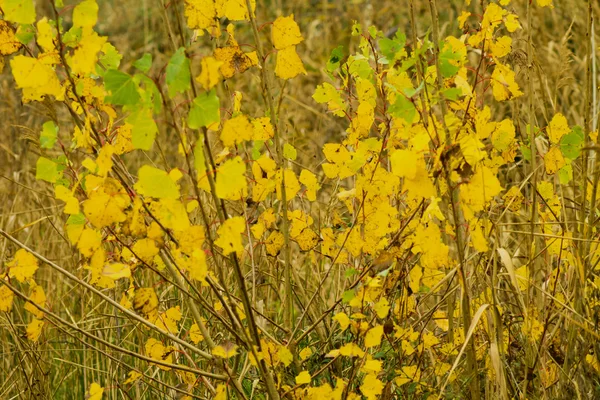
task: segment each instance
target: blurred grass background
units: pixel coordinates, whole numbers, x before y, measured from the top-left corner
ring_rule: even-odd
[[[273,21],[277,16],[294,14],[306,41],[297,47],[309,74],[287,82],[282,114],[286,117],[287,138],[298,148],[298,163],[315,167],[322,159],[321,148],[324,143],[338,141],[347,126],[327,114],[311,98],[316,85],[328,79],[323,69],[332,49],[340,45],[351,46],[350,28],[355,20],[364,26],[375,25],[384,32],[404,31],[410,40],[409,0],[288,0],[266,1],[257,0],[257,17],[259,24]],[[0,77],[0,226],[51,259],[81,276],[85,275],[63,232],[64,215],[57,211],[62,207],[54,198],[50,185],[35,180],[35,163],[39,155],[38,140],[41,124],[53,113],[59,112],[59,119],[70,119],[48,103],[22,104],[9,69],[6,65]],[[116,364],[87,349],[75,339],[54,328],[39,344],[31,344],[23,336],[26,318],[21,306],[16,306],[15,326],[0,316],[0,398],[41,395],[56,398],[81,398],[86,388],[96,377],[120,374]],[[555,0],[555,9],[535,8],[533,17],[535,69],[539,76],[536,86],[538,97],[535,102],[537,126],[545,126],[556,112],[561,111],[572,125],[583,124],[586,38],[586,8],[583,0]],[[100,13],[97,31],[108,38],[124,56],[120,68],[126,71],[135,60],[145,53],[153,54],[154,67],[166,64],[173,51],[165,21],[176,24],[175,10],[183,8],[183,2],[176,0],[168,3],[158,0],[98,0]],[[126,328],[131,322],[103,315],[103,305],[48,268],[41,268],[35,279],[45,287],[51,309],[60,310],[62,317],[99,336],[112,338],[111,330]],[[525,0],[513,0],[512,4],[525,29],[516,33],[513,54],[509,57],[518,74],[517,80],[523,88],[526,63],[526,41]],[[465,6],[465,1],[438,1],[442,35],[461,36],[456,19]],[[251,110],[255,101],[262,104],[257,70],[251,70],[232,86],[244,93],[244,106]],[[524,128],[526,96],[494,109],[494,120],[511,117]],[[428,0],[414,0],[419,38],[426,34],[431,26]],[[177,141],[170,139],[165,122],[159,120],[160,132],[158,139],[169,158],[177,159]],[[196,62],[212,50],[202,37],[194,49]],[[38,16],[52,16],[48,0],[37,0]],[[0,241],[0,260],[6,260],[13,256],[6,241]],[[241,27],[237,37],[241,44],[251,39],[251,33]],[[468,11],[481,14],[481,3],[474,0]],[[164,396],[149,385],[149,399]],[[65,19],[70,19],[69,6],[77,3],[65,1]],[[600,15],[600,3],[595,2],[594,15]],[[127,337],[123,341],[138,342],[136,337]],[[69,133],[61,131],[61,137],[68,137]],[[596,28],[595,44],[600,39]]]

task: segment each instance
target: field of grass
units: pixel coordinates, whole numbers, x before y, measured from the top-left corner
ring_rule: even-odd
[[[598,150],[598,71],[600,3],[592,0],[347,0],[257,0],[255,11],[248,13],[249,0],[0,0],[0,236],[0,398],[172,399],[600,399],[600,215]]]

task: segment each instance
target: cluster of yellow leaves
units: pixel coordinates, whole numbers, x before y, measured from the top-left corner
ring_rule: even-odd
[[[282,79],[290,79],[295,77],[300,74],[306,74],[306,71],[301,60],[296,51],[296,45],[302,42],[304,39],[301,34],[300,30],[292,15],[285,17],[279,17],[273,22],[272,29],[272,38],[273,44],[277,52],[277,57],[275,70],[275,74]]]

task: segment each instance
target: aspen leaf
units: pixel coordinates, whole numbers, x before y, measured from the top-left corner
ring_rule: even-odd
[[[127,278],[131,277],[131,270],[129,266],[125,264],[119,263],[112,263],[110,264],[106,264],[102,272],[102,275],[113,280],[117,280],[123,278]]]
[[[306,169],[303,169],[300,174],[299,178],[299,182],[303,184],[307,189],[306,196],[309,201],[315,201],[316,199],[317,192],[320,188],[317,178],[312,172]]]
[[[104,76],[105,89],[111,94],[104,99],[111,104],[118,105],[134,105],[138,103],[140,99],[140,96],[137,85],[131,76],[123,72],[113,69],[109,69]]]
[[[515,73],[511,70],[509,66],[497,63],[491,77],[492,91],[495,99],[499,101],[509,100],[510,99],[519,97],[523,95],[518,85],[515,81]]]
[[[133,302],[133,309],[137,312],[141,314],[150,320],[155,320],[158,315],[158,298],[153,288],[139,288],[135,290]]]
[[[299,354],[301,360],[303,360],[303,361],[310,357],[313,353],[312,349],[309,347],[305,347],[307,348],[302,349]]]
[[[20,282],[24,282],[29,279],[32,278],[38,268],[38,262],[35,256],[24,249],[19,249],[15,254],[14,259],[6,264],[9,270],[8,276],[12,278],[16,278]]]
[[[362,384],[360,387],[361,393],[366,396],[367,400],[374,400],[379,398],[383,391],[384,385],[377,377],[376,374],[367,374],[364,379]]]
[[[348,343],[339,349],[339,354],[343,356],[354,357],[362,357],[366,354],[365,353],[357,344],[353,343]]]
[[[59,179],[62,177],[62,170],[56,162],[44,157],[39,157],[36,166],[36,179],[46,181],[51,183],[55,183]]]
[[[544,157],[544,162],[546,173],[550,175],[554,174],[566,164],[565,160],[563,156],[559,147],[553,146],[546,154]]]
[[[217,197],[229,200],[238,200],[247,196],[247,183],[245,175],[246,170],[246,166],[243,160],[238,155],[236,157],[225,162],[217,169],[215,186]]]
[[[346,330],[348,327],[350,323],[350,321],[348,317],[345,313],[337,313],[333,318],[334,321],[338,322],[342,331]]]
[[[189,60],[186,55],[184,47],[180,47],[170,59],[166,69],[166,84],[167,82],[170,97],[174,97],[176,94],[184,92],[190,88],[190,75]]]
[[[207,56],[202,58],[201,63],[201,71],[200,75],[195,80],[200,83],[205,90],[210,90],[219,83],[222,76],[220,70],[221,66],[223,65],[223,61],[220,61],[215,58],[211,56]]]
[[[374,347],[376,346],[380,346],[383,333],[383,325],[378,325],[373,328],[372,328],[366,333],[365,340],[365,347],[368,348]]]
[[[128,375],[128,378],[122,383],[125,385],[132,383],[133,383],[139,379],[142,375],[142,374],[134,370],[131,370]]]
[[[41,307],[45,307],[46,300],[46,296],[44,291],[42,287],[34,283],[31,288],[31,292],[29,298],[33,303],[38,305]],[[42,319],[45,313],[39,309],[29,302],[27,302],[23,308],[28,311],[34,315],[37,319]]]
[[[235,343],[227,342],[220,345],[215,346],[212,351],[212,353],[214,356],[226,359],[230,358],[236,355],[238,347]]]
[[[413,151],[407,150],[397,150],[391,153],[390,160],[393,174],[400,177],[405,177],[409,179],[414,179],[417,172],[418,157]]]
[[[5,20],[0,20],[0,55],[8,55],[12,54],[16,52],[23,46],[18,40],[15,34],[15,31],[9,23]]]
[[[548,127],[548,136],[552,144],[557,144],[561,141],[562,137],[568,134],[571,130],[568,124],[566,117],[562,113],[558,113],[553,116]]]
[[[187,119],[188,125],[191,129],[198,129],[202,127],[208,126],[220,120],[220,103],[215,90],[211,90],[210,92],[203,93],[199,95],[194,99]]]
[[[184,13],[186,17],[188,26],[192,29],[207,29],[210,27],[216,26],[216,20],[217,16],[215,2],[214,0],[185,0],[185,9]]]
[[[42,329],[44,325],[44,321],[40,319],[34,319],[27,325],[26,330],[27,339],[33,342],[37,342],[42,332]]]
[[[169,176],[165,171],[144,164],[138,171],[138,181],[134,186],[138,193],[145,196],[163,199],[175,199],[181,196],[177,184]]]
[[[309,372],[307,371],[303,371],[295,377],[295,381],[296,385],[310,384],[311,380],[311,376]]]
[[[294,20],[294,15],[292,14],[287,17],[279,17],[273,22],[272,29],[272,39],[274,47],[278,50],[284,49],[291,46],[294,46],[300,43],[304,40],[300,32],[299,26],[297,24]]]
[[[153,338],[149,338],[146,342],[144,347],[146,354],[153,359],[171,364],[173,363],[173,352],[175,349],[171,346],[165,346],[159,341]],[[169,370],[172,368],[161,365],[158,365],[159,368],[163,370]]]
[[[75,7],[73,11],[73,25],[77,27],[86,28],[92,28],[97,22],[98,6],[95,0],[84,0]]]
[[[156,326],[170,333],[175,334],[178,332],[177,322],[181,320],[182,316],[180,309],[180,305],[175,307],[172,307],[160,314],[158,318],[155,322]]]
[[[7,286],[1,284],[0,289],[0,312],[10,312],[12,309],[14,294]]]
[[[287,367],[291,364],[293,360],[293,356],[290,350],[285,346],[278,346],[278,348],[277,355],[279,360]]]
[[[233,147],[238,144],[245,142],[243,141],[251,140],[253,133],[253,127],[246,115],[242,114],[228,120],[223,124],[223,128],[220,135],[220,139],[225,147]]]
[[[252,120],[253,131],[252,136],[252,140],[261,141],[265,141],[272,138],[274,135],[274,131],[269,117],[259,117],[261,118],[256,118]]]
[[[285,242],[284,237],[282,233],[278,231],[272,231],[269,235],[265,241],[265,247],[268,255],[274,256],[278,255]]]
[[[194,344],[198,344],[199,342],[204,340],[204,338],[200,330],[199,326],[195,323],[190,327],[189,334],[190,339]]]
[[[0,0],[0,7],[2,8],[4,20],[21,24],[33,24],[36,19],[35,5],[33,0]]]
[[[126,121],[131,127],[131,142],[134,149],[149,150],[152,148],[158,129],[153,117],[152,110],[149,108],[142,107],[134,111],[127,117]]]
[[[152,65],[152,55],[149,53],[145,53],[144,55],[133,63],[133,66],[137,68],[139,70],[144,73],[147,73],[150,69]]]
[[[228,255],[234,252],[241,254],[244,248],[243,246],[241,233],[245,232],[246,226],[246,220],[242,217],[238,216],[238,217],[229,218],[218,228],[217,233],[219,236],[215,242],[216,245],[223,249],[223,254]]]
[[[40,147],[46,149],[52,149],[57,140],[58,127],[54,123],[53,121],[46,121],[42,127],[42,131],[40,135]]]
[[[214,51],[214,55],[215,59],[221,62],[220,71],[224,79],[232,78],[235,74],[244,72],[249,68],[258,64],[258,60],[256,52],[244,53],[239,46],[227,46],[229,47],[216,48]]]
[[[285,80],[293,78],[300,74],[306,74],[307,73],[301,60],[296,51],[295,46],[290,46],[277,52],[276,65],[275,70],[275,74],[280,78]]]

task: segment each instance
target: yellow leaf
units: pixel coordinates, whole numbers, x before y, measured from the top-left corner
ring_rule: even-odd
[[[1,284],[0,289],[0,312],[10,312],[12,309],[14,294],[7,286]]]
[[[252,120],[253,130],[251,140],[257,140],[266,141],[274,136],[274,130],[269,117],[259,117],[261,118],[256,118]]]
[[[553,0],[536,0],[538,5],[541,7],[548,7],[553,8]]]
[[[295,377],[295,381],[296,385],[309,384],[310,384],[311,380],[311,376],[309,372],[307,371],[303,371]]]
[[[202,58],[201,63],[201,73],[196,79],[202,86],[206,91],[208,91],[218,84],[221,78],[221,74],[220,69],[223,64],[223,61],[220,61],[215,58],[211,56],[207,56]]]
[[[15,31],[11,25],[5,20],[0,20],[0,55],[9,55],[14,53],[18,51],[22,46],[22,45],[18,40],[15,35]],[[38,28],[40,23],[38,21]]]
[[[45,307],[46,300],[46,296],[44,291],[42,287],[38,285],[34,284],[31,289],[31,293],[28,298],[34,303],[42,307]],[[41,319],[43,318],[44,314],[42,311],[29,302],[27,302],[23,308],[33,314],[36,318]]]
[[[309,201],[315,201],[317,192],[320,188],[317,178],[312,172],[306,169],[303,169],[300,174],[299,178],[299,182],[305,185],[307,189],[306,196]]]
[[[92,28],[97,22],[98,10],[98,6],[95,0],[84,0],[75,7],[73,11],[73,15],[72,20],[74,26],[84,28]]]
[[[26,330],[27,339],[33,342],[37,342],[42,332],[42,327],[43,329],[44,324],[43,320],[38,319],[34,319],[27,325]]]
[[[289,169],[285,169],[283,174],[280,172],[283,170],[278,170],[276,176],[277,182],[276,189],[277,197],[280,201],[282,199],[281,184],[282,178],[282,174],[285,181],[285,187],[286,199],[289,203],[296,195],[300,189],[300,185],[296,176],[293,170]]]
[[[199,327],[195,322],[191,327],[189,331],[189,335],[190,339],[194,344],[198,344],[199,342],[204,340],[204,338]]]
[[[158,314],[158,298],[153,288],[139,288],[135,290],[133,302],[133,309],[137,312],[145,316],[149,320],[153,321],[157,318]]]
[[[515,73],[511,70],[509,66],[497,63],[491,77],[491,82],[494,98],[499,101],[502,101],[522,96],[524,94],[520,90],[518,85],[515,81]]]
[[[382,319],[386,317],[388,315],[390,308],[387,298],[383,297],[374,305],[374,307],[373,308],[379,318]]]
[[[557,112],[552,119],[548,127],[548,136],[552,144],[558,144],[563,136],[567,134],[571,131],[566,118],[563,114]]]
[[[238,346],[235,344],[230,342],[226,342],[213,348],[212,353],[215,356],[226,359],[230,358],[236,355],[237,353]]]
[[[376,374],[367,374],[360,388],[362,394],[367,397],[367,400],[374,400],[378,398],[378,396],[382,394],[384,386],[383,382],[382,382],[377,378]]]
[[[544,162],[546,173],[550,175],[554,174],[566,164],[565,160],[563,156],[559,147],[557,146],[553,146],[544,157]]]
[[[237,156],[236,157],[225,162],[217,168],[215,188],[217,197],[229,200],[239,200],[248,196],[247,181],[245,176],[246,166],[241,157]]]
[[[35,6],[33,0],[0,0],[0,7],[2,10],[4,20],[21,24],[32,24],[35,22],[36,18]]]
[[[237,216],[238,217],[229,218],[218,228],[217,233],[219,236],[215,242],[216,245],[223,249],[223,254],[228,255],[234,252],[241,254],[244,248],[241,235],[246,229],[246,222],[243,217]]]
[[[142,195],[162,199],[166,198],[171,199],[175,199],[180,197],[179,189],[175,181],[170,178],[167,172],[144,164],[138,171],[138,181],[133,187]]]
[[[188,26],[192,29],[203,29],[216,28],[217,26],[215,2],[214,0],[185,0],[185,10],[184,14],[186,17]]]
[[[21,55],[16,55],[10,62],[12,72],[18,88],[23,89],[23,102],[36,101],[41,101],[44,96],[48,95],[52,95],[59,101],[64,100],[64,89],[62,88],[55,72],[50,65],[43,63],[38,59]]]
[[[12,261],[6,264],[9,269],[9,277],[15,278],[20,282],[24,282],[29,279],[32,278],[38,268],[38,262],[35,256],[24,249],[20,249],[16,252]]]
[[[92,383],[89,388],[86,394],[86,400],[101,400],[104,390],[103,386],[102,388],[98,383]]]
[[[310,357],[313,353],[312,349],[309,347],[305,347],[307,348],[302,349],[299,354],[300,359],[304,361],[305,360]]]
[[[378,325],[373,328],[372,328],[366,333],[365,340],[365,347],[368,348],[374,347],[376,346],[380,346],[383,333],[383,325]]]
[[[149,338],[145,344],[145,350],[146,354],[153,359],[165,362],[171,364],[173,363],[173,353],[175,349],[171,346],[165,346],[159,341],[153,338]],[[163,370],[169,370],[172,368],[166,366],[158,365],[159,368]]]
[[[272,29],[272,39],[274,47],[278,50],[284,49],[288,47],[297,45],[304,40],[302,36],[298,25],[294,20],[294,15],[292,14],[287,17],[279,17],[273,22]]]
[[[348,343],[339,349],[339,354],[343,356],[354,357],[363,357],[365,353],[364,352],[359,346],[354,343]]]
[[[225,147],[233,147],[236,145],[252,139],[253,131],[253,127],[246,115],[241,114],[226,121],[223,126],[220,136],[221,141]]]
[[[295,77],[300,74],[307,74],[307,73],[301,60],[296,51],[295,46],[290,46],[277,52],[276,65],[275,69],[275,73],[279,78],[287,80]]]
[[[74,74],[82,76],[86,76],[95,73],[95,69],[98,58],[98,54],[107,42],[107,37],[99,36],[95,31],[91,31],[91,26],[87,32],[85,27],[84,32],[82,37],[72,55],[67,61],[71,67]]]
[[[291,352],[287,347],[283,346],[278,346],[277,355],[280,362],[281,362],[287,367],[291,364],[293,360],[293,356]]]
[[[343,331],[347,329],[350,323],[350,321],[348,317],[345,313],[337,313],[333,318],[334,321],[338,322],[342,330]]]
[[[180,306],[170,308],[166,311],[160,314],[158,318],[155,322],[155,325],[164,330],[170,333],[174,334],[178,332],[177,322],[181,320],[182,316],[180,309]]]
[[[134,370],[131,370],[128,375],[128,379],[122,383],[126,385],[132,383],[138,380],[142,375],[142,374]]]
[[[131,201],[129,196],[121,184],[116,179],[110,178],[103,178],[91,175],[86,176],[86,192],[89,198],[83,202],[83,209],[84,213],[90,222],[97,228],[102,228],[118,222],[124,222],[127,218],[124,211],[129,205]]]
[[[265,245],[266,249],[268,255],[277,256],[284,244],[284,236],[281,232],[277,231],[272,231],[265,241]]]
[[[125,264],[119,263],[113,263],[109,264],[106,264],[101,274],[106,277],[111,279],[116,280],[123,278],[127,278],[131,277],[131,270],[129,266]]]
[[[220,67],[220,71],[224,79],[230,78],[236,74],[245,72],[249,68],[258,64],[258,60],[256,52],[244,53],[239,46],[227,46],[229,47],[216,48],[214,51],[214,55],[215,59],[223,63]]]

